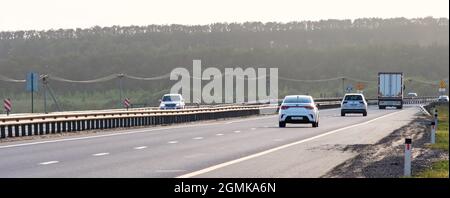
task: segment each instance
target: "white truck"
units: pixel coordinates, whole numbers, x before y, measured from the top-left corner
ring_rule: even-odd
[[[403,77],[403,73],[399,72],[378,72],[378,103],[379,109],[384,109],[387,107],[395,107],[398,109],[402,109],[403,105],[403,92],[404,88]]]

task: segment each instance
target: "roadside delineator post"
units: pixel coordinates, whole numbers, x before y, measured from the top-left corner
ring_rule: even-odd
[[[129,98],[125,98],[123,103],[125,108],[128,110],[130,108],[131,104],[130,99]]]
[[[404,164],[404,176],[411,176],[411,169],[412,151],[412,145],[411,147],[412,139],[410,138],[406,138],[405,141],[405,147]]]
[[[8,98],[6,99],[4,99],[4,108],[6,112],[7,116],[9,116],[9,115],[12,110],[12,103],[10,99]]]
[[[434,120],[435,126],[437,129],[438,123],[438,111],[439,110],[435,109]]]
[[[436,125],[434,121],[432,121],[431,124],[431,144],[435,144],[435,137],[436,129]]]

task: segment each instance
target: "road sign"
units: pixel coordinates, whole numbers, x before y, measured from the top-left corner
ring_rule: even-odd
[[[27,75],[26,80],[26,90],[30,92],[31,92],[31,113],[34,113],[34,92],[37,92],[38,90],[38,84],[39,76],[37,73],[33,72],[29,72]]]
[[[8,98],[9,99],[4,99],[4,108],[7,114],[8,116],[9,114],[12,110],[12,103],[10,99]]]
[[[351,92],[353,89],[353,84],[352,86],[351,84],[347,86],[346,89],[347,92]]]
[[[37,73],[33,72],[29,72],[27,75],[26,80],[26,90],[30,92],[37,92],[38,90],[39,75]]]
[[[440,83],[440,88],[444,88],[445,89],[446,88],[446,84],[444,80],[441,80]]]
[[[130,99],[129,98],[125,98],[124,102],[123,103],[125,108],[128,108],[126,109],[130,108],[131,104]]]
[[[359,83],[358,82],[356,86],[357,90],[363,90],[364,88],[364,84],[360,82]]]

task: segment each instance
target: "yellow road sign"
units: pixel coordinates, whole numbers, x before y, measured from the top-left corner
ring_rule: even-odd
[[[358,82],[356,86],[357,90],[363,90],[364,88],[364,84],[359,82],[359,84]]]
[[[446,85],[444,80],[441,80],[440,83],[440,88],[446,88]]]

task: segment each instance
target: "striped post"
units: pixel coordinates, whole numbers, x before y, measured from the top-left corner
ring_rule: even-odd
[[[125,98],[123,103],[124,107],[128,110],[130,108],[131,104],[131,103],[129,98]]]
[[[9,115],[12,110],[12,103],[10,99],[8,98],[6,99],[4,99],[4,108],[6,112],[7,116],[9,116]]]

